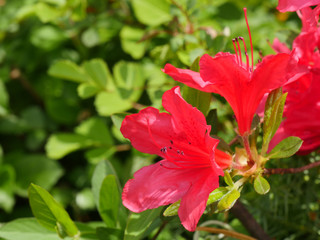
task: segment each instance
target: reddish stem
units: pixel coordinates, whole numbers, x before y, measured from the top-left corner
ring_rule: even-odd
[[[264,175],[281,174],[290,174],[302,172],[306,170],[320,166],[320,161],[316,161],[318,162],[311,163],[307,165],[297,168],[280,168],[264,169]]]

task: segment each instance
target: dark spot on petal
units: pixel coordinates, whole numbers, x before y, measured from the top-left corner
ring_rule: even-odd
[[[173,142],[174,141],[170,140],[170,143],[173,144]]]

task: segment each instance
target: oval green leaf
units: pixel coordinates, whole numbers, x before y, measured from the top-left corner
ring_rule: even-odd
[[[267,156],[269,158],[286,158],[291,156],[295,154],[300,148],[303,142],[299,137],[292,136],[283,140],[271,150]]]
[[[255,177],[254,184],[254,188],[257,193],[263,195],[269,192],[270,188],[270,186],[267,180],[260,175],[256,178]]]
[[[39,222],[42,225],[48,229],[54,231],[59,230],[58,233],[60,234],[67,235],[71,237],[77,237],[80,233],[74,222],[71,219],[69,215],[63,207],[44,189],[32,183],[29,188],[29,200],[30,204],[33,214]]]
[[[117,226],[117,222],[120,203],[121,198],[120,197],[119,189],[115,175],[109,175],[104,178],[104,179],[102,183],[100,191],[99,208],[99,212],[102,218],[108,227],[115,227]]]

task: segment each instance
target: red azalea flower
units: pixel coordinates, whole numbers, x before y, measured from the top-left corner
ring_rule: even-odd
[[[270,150],[282,140],[290,136],[297,136],[303,140],[303,144],[299,150],[299,154],[307,154],[319,148],[320,146],[320,77],[320,73],[314,73],[307,76],[312,79],[312,81],[307,90],[303,91],[304,87],[300,88],[290,86],[286,89],[288,92],[288,96],[293,95],[286,104],[284,115],[285,119],[281,124],[279,128],[271,142],[269,148]],[[296,91],[300,91],[298,95]]]
[[[237,120],[240,135],[243,136],[250,133],[251,123],[258,106],[265,93],[268,93],[274,89],[278,88],[283,85],[286,81],[301,70],[295,67],[296,62],[291,55],[285,53],[264,57],[261,63],[258,63],[255,68],[253,65],[253,56],[251,53],[251,59],[252,65],[250,66],[245,44],[243,38],[241,37],[233,40],[235,48],[236,54],[224,53],[218,53],[214,58],[207,54],[203,55],[200,60],[200,73],[194,72],[190,70],[176,68],[170,64],[166,64],[163,70],[166,74],[170,75],[174,80],[182,82],[191,87],[207,92],[213,92],[222,95],[228,102],[231,106],[235,114]],[[246,64],[242,61],[239,41],[243,41],[246,59]],[[252,47],[250,31],[248,27],[252,53]],[[235,44],[237,42],[238,52]]]
[[[163,106],[170,113],[160,113],[157,109],[150,107],[142,110],[137,114],[133,114],[126,117],[123,122],[121,128],[122,134],[131,141],[132,145],[139,151],[151,154],[156,154],[164,159],[161,161],[141,169],[134,174],[134,179],[129,180],[125,185],[122,196],[123,204],[129,209],[134,212],[140,212],[146,210],[173,203],[181,199],[180,207],[178,212],[181,222],[186,229],[190,231],[195,231],[198,222],[206,207],[207,200],[210,193],[219,186],[219,176],[223,176],[223,169],[227,168],[231,163],[231,157],[227,154],[215,148],[220,141],[209,136],[211,127],[207,125],[204,115],[198,110],[190,105],[181,97],[179,87],[176,87],[164,93],[163,98]]]
[[[278,4],[277,8],[280,12],[295,11],[296,11],[305,7],[316,5],[320,3],[320,0],[279,0],[279,4]]]
[[[288,92],[284,112],[284,119],[270,144],[269,149],[271,149],[283,139],[290,136],[298,136],[304,141],[299,151],[300,154],[306,154],[311,152],[320,147],[320,93],[320,60],[319,45],[320,33],[318,28],[319,8],[317,7],[314,9],[308,8],[304,8],[299,15],[303,23],[303,27],[302,31],[294,41],[293,46],[295,49],[295,55],[298,60],[298,64],[307,67],[311,71],[307,74],[299,78],[298,80],[283,87],[284,92]],[[277,51],[285,50],[285,46],[276,39],[273,44],[274,49]],[[284,46],[282,48],[278,46]]]

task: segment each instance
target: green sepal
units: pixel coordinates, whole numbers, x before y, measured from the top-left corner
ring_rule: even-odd
[[[228,171],[225,171],[224,174],[224,180],[227,185],[231,187],[234,186],[234,183],[231,176],[230,175]]]
[[[224,211],[228,210],[233,207],[233,206],[237,200],[240,196],[240,192],[236,189],[232,189],[225,194],[223,196],[220,200],[217,206],[218,211]]]
[[[178,214],[179,207],[180,207],[181,200],[178,200],[178,201],[170,205],[166,209],[163,213],[164,216],[167,217],[174,216]]]
[[[295,154],[300,148],[303,142],[299,137],[292,136],[283,140],[278,144],[268,153],[266,157],[269,158],[286,158],[291,156]]]
[[[209,194],[209,196],[207,202],[207,206],[213,203],[219,201],[227,192],[228,194],[228,189],[224,187],[219,187]],[[178,210],[180,206],[181,200],[180,200],[176,202],[167,207],[163,214],[166,217],[174,216],[178,214]]]

